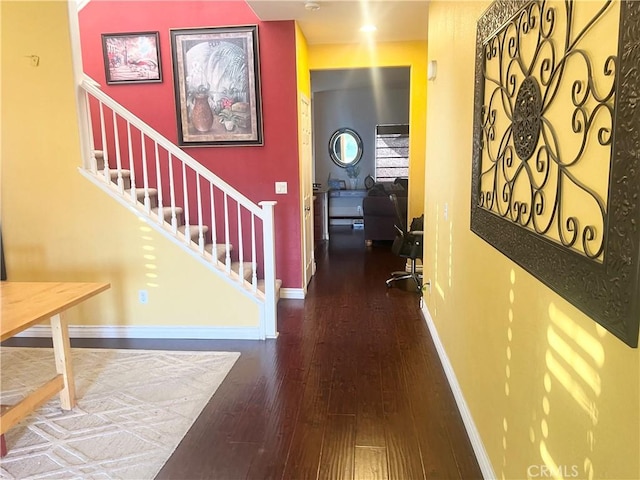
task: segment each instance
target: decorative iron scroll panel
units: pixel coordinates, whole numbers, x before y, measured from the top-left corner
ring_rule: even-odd
[[[632,347],[637,347],[640,318],[639,293],[640,221],[640,115],[637,107],[640,77],[640,1],[562,2],[518,0],[494,2],[478,23],[477,33],[471,223],[473,231]]]

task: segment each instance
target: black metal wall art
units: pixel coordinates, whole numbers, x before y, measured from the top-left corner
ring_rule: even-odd
[[[640,319],[640,68],[640,3],[630,0],[593,2],[518,0],[494,2],[478,22],[476,50],[474,132],[471,211],[471,230],[546,284],[627,344],[637,348]]]

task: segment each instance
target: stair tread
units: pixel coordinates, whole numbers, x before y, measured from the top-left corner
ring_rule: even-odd
[[[205,252],[208,253],[214,257],[220,262],[224,263],[224,259],[226,255],[226,245],[222,244],[215,245],[216,253],[213,253],[214,245],[212,244],[206,244],[205,247]],[[230,251],[232,251],[232,245],[230,245]]]
[[[158,190],[154,188],[135,188],[135,195],[139,203],[145,203],[145,192],[148,192],[149,198],[150,207],[154,208],[157,206],[157,202]],[[131,195],[131,188],[125,190],[126,195],[130,197]]]
[[[145,192],[145,188],[143,187],[137,187],[135,190],[139,198],[141,196],[144,197]],[[150,187],[146,189],[147,191],[148,189],[149,195],[157,195],[158,191],[156,188],[152,188]],[[131,189],[127,189],[126,192],[130,194],[131,193]]]
[[[131,189],[131,171],[126,169],[116,170],[118,169],[110,169],[109,172],[111,182],[117,184],[119,183],[121,178],[124,185],[122,186],[126,189]],[[97,170],[99,175],[103,174],[103,170]]]
[[[179,225],[183,223],[183,217],[182,219],[183,212],[183,208],[176,206],[175,208],[169,207],[162,207],[162,213],[159,212],[159,207],[155,207],[151,208],[151,216],[157,219],[160,214],[166,223],[172,223],[172,219],[175,212],[176,222]]]
[[[226,251],[226,245],[224,244],[218,244],[216,245],[215,246],[219,257],[227,252]],[[209,244],[205,245],[205,251],[211,254],[214,246],[213,244]],[[230,244],[229,247],[230,252],[233,251],[233,245]]]
[[[108,171],[111,178],[117,178],[118,174],[118,172],[121,172],[122,176],[125,177],[130,177],[131,175],[131,170],[127,169],[109,169]],[[104,175],[104,168],[97,168],[96,173],[100,175]]]
[[[131,175],[131,171],[127,169],[119,169],[121,170],[113,169],[109,169],[109,173],[112,179],[118,177],[118,172],[120,172],[121,173],[123,177],[130,177]],[[99,174],[103,172],[103,170],[98,170]]]
[[[243,262],[242,270],[244,279],[250,281],[253,271],[253,266],[251,262]],[[240,265],[240,263],[236,261],[231,263],[231,270],[237,273],[239,269]]]
[[[182,225],[178,227],[178,231],[184,235],[189,237],[193,241],[198,242],[199,236],[201,235],[199,226],[195,225],[190,225],[188,235],[186,232],[186,225]],[[206,234],[210,228],[206,225],[202,225],[202,235]]]
[[[174,209],[173,207],[168,207],[164,206],[166,207],[162,207],[163,212],[165,215],[168,214],[170,215]],[[184,209],[181,207],[177,206],[176,205],[175,210],[176,215],[181,214],[182,214]],[[159,207],[155,207],[151,209],[152,212],[157,215],[159,210]]]
[[[276,279],[275,282],[276,298],[276,302],[280,297],[280,291],[282,283],[282,279]],[[257,286],[258,290],[264,293],[265,291],[265,283],[264,279],[259,279],[257,283]]]
[[[189,228],[190,232],[199,232],[199,226],[197,225],[190,225]],[[183,226],[178,227],[178,230],[183,233],[184,233],[186,229],[186,225],[181,225]],[[208,232],[209,228],[207,225],[202,225],[202,231],[204,232]]]

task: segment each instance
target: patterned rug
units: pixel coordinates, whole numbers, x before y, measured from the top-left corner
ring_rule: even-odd
[[[70,412],[60,411],[58,395],[5,434],[9,454],[0,460],[0,479],[90,479],[153,479],[171,454],[230,370],[240,354],[224,352],[192,352],[86,349],[72,349],[72,355],[78,405]],[[55,366],[52,349],[4,347],[0,349],[1,387],[1,403],[11,405],[20,400],[24,395],[55,375]]]

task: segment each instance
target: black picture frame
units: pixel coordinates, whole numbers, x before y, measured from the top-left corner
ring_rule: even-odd
[[[541,8],[542,3],[538,1],[495,1],[478,21],[476,43],[472,185],[471,192],[471,230],[631,347],[637,348],[640,318],[640,155],[640,104],[637,100],[637,93],[640,89],[640,47],[640,2],[625,0],[620,1],[619,36],[615,62],[606,61],[615,73],[615,106],[611,112],[611,132],[603,134],[611,143],[611,156],[609,165],[608,196],[602,224],[602,252],[595,260],[557,241],[552,241],[529,228],[495,213],[484,207],[486,192],[481,191],[482,151],[485,141],[483,127],[488,117],[485,102],[485,62],[487,58],[486,43],[527,8]],[[571,1],[565,3],[566,9],[572,6]]]
[[[260,81],[258,32],[257,25],[184,29],[170,30],[178,136],[178,145],[183,146],[235,146],[248,145],[259,146],[263,144],[263,132]]]
[[[160,51],[159,32],[150,32],[114,33],[106,33],[101,35],[102,41],[106,83],[109,85],[143,83],[162,83],[162,73]]]

